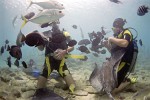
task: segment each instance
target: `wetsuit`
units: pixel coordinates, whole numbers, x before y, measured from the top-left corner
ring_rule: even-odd
[[[50,54],[54,53],[55,50],[60,49],[64,50],[67,49],[67,45],[66,40],[63,34],[64,33],[57,33],[59,34],[55,33],[57,34],[53,35],[51,39],[49,40],[51,40],[46,46],[45,56],[46,56],[45,60],[44,67],[42,75],[43,77],[48,78],[50,74],[53,70],[57,70],[62,77],[66,76],[64,74],[65,69],[66,70],[68,70],[67,66],[64,61],[63,63],[62,60],[57,60]]]
[[[134,46],[132,40],[133,40],[131,32],[129,30],[125,30],[120,34],[123,34],[119,37],[118,38],[127,40],[129,43],[127,47],[125,49],[126,51],[123,57],[122,58],[118,68],[117,75],[118,83],[118,87],[121,83],[122,82],[123,82],[126,75],[129,70],[129,68],[132,66],[130,66],[132,61],[134,49]]]

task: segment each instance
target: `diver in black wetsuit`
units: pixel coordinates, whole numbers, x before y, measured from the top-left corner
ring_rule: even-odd
[[[114,21],[113,25],[114,37],[109,37],[108,40],[109,45],[114,44],[118,46],[114,49],[116,50],[117,49],[124,49],[125,51],[125,53],[121,59],[120,62],[119,66],[117,68],[117,79],[118,85],[116,90],[114,90],[114,93],[121,90],[132,82],[134,80],[128,80],[127,82],[126,76],[129,71],[130,68],[134,66],[133,64],[130,63],[133,63],[133,57],[135,56],[134,54],[135,50],[134,52],[133,36],[129,29],[128,28],[124,29],[123,27],[126,22],[126,20],[121,19],[123,18],[118,18]],[[134,59],[134,64],[135,64],[136,59],[135,61]],[[136,56],[137,58],[137,55]]]
[[[75,87],[75,83],[73,79],[71,73],[70,75],[70,71],[69,71],[65,62],[65,55],[72,51],[74,48],[74,46],[69,46],[67,45],[67,41],[70,40],[70,37],[68,32],[62,32],[60,31],[58,26],[55,23],[52,28],[52,37],[49,38],[49,42],[46,45],[45,56],[45,60],[43,72],[39,78],[38,81],[37,86],[37,90],[35,94],[35,96],[37,96],[44,93],[41,92],[43,92],[46,86],[47,79],[50,75],[53,70],[57,70],[57,71],[60,75],[65,81],[68,87],[71,92],[74,92]]]

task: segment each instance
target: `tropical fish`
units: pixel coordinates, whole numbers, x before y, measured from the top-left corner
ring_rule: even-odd
[[[35,66],[35,61],[32,59],[30,59],[28,63],[28,67],[33,67],[34,64]]]
[[[7,45],[5,44],[4,48],[6,49]]]
[[[5,44],[8,44],[9,42],[10,41],[6,39],[5,42]]]
[[[75,29],[77,29],[77,25],[75,25],[71,26]]]
[[[7,64],[10,68],[11,66],[11,57],[9,57],[11,56],[7,57]]]
[[[12,23],[13,25],[14,28],[15,26],[15,22],[17,18],[17,17],[16,15],[13,19]]]
[[[56,1],[52,0],[45,1],[41,2],[34,2],[30,0],[30,3],[28,7],[27,6],[27,10],[32,4],[35,4],[43,8],[44,9],[57,9],[61,10],[64,9],[64,8],[63,4],[60,3]]]
[[[36,46],[45,45],[43,37],[38,33],[37,32],[34,32],[27,34],[25,38],[25,43],[29,46]]]
[[[91,43],[88,39],[83,39],[79,41],[78,44],[79,45],[85,45],[85,46]]]
[[[11,51],[9,50],[11,49],[9,45],[7,47],[7,51]]]
[[[89,35],[90,41],[91,41],[98,36],[97,35],[94,30],[92,33],[88,33],[88,37]]]
[[[17,58],[19,61],[22,57],[22,52],[20,47],[15,45],[11,46],[9,53],[12,57]]]
[[[103,54],[106,54],[106,50],[104,49],[100,51],[102,55]]]
[[[101,38],[97,37],[98,38],[93,39],[92,43],[92,47],[97,46],[99,46],[97,45],[101,42]]]
[[[90,52],[86,46],[81,46],[77,49],[80,51],[88,54],[89,52],[90,54]]]
[[[25,36],[24,35],[21,31],[21,29],[18,35],[17,34],[16,44],[17,46],[22,47],[23,43],[24,39],[25,41]]]
[[[99,57],[98,53],[92,53],[95,57]]]
[[[19,62],[17,58],[14,63],[15,66],[19,67]]]
[[[22,17],[24,21],[23,25],[22,23],[21,30],[23,28],[26,23],[30,21],[31,22],[42,25],[42,24],[46,23],[50,23],[56,21],[65,15],[64,14],[62,11],[61,11],[57,9],[45,9],[43,10],[35,16],[32,18],[28,20],[29,19],[26,19],[23,15]]]
[[[80,26],[81,35],[82,39],[84,39],[84,35],[81,27]]]
[[[2,46],[1,49],[1,54],[5,53],[4,52],[4,46]]]
[[[24,68],[27,68],[27,65],[25,61],[22,61],[22,64]]]
[[[71,40],[67,43],[69,44],[67,45],[71,47],[76,45],[77,43],[77,41],[75,40]]]
[[[140,38],[139,42],[140,46],[143,46],[142,40]]]
[[[110,0],[110,1],[118,4],[121,3],[119,0]]]
[[[142,16],[146,14],[147,12],[148,14],[148,11],[150,8],[149,8],[144,5],[143,5],[139,7],[137,11],[137,15]]]

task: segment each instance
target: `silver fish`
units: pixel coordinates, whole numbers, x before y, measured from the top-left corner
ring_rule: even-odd
[[[61,10],[65,8],[64,7],[63,4],[60,3],[56,1],[52,0],[39,2],[34,2],[30,0],[30,3],[27,9],[33,4],[35,4],[43,8],[44,9],[57,9]]]
[[[27,19],[23,16],[22,16],[24,20],[24,22],[21,27],[21,30],[23,28],[26,23],[30,21],[31,22],[42,25],[42,24],[47,23],[53,22],[58,20],[59,19],[64,16],[64,13],[62,11],[55,9],[44,9],[46,10],[42,10],[42,11],[32,18],[28,20],[29,19]]]

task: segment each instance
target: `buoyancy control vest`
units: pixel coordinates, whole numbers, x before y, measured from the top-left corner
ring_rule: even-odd
[[[49,42],[47,46],[46,47],[45,55],[50,54],[48,53],[53,53],[55,50],[60,49],[65,50],[67,48],[67,44],[65,35],[61,32],[60,33],[56,33],[52,34],[52,37],[51,37]]]
[[[131,29],[135,31],[136,33],[136,37],[135,35],[134,39],[132,34],[129,35],[133,37],[132,38],[131,42],[133,46],[132,50],[133,48],[132,52],[133,51],[132,59],[130,65],[129,72],[128,70],[128,75],[125,77],[128,77],[130,73],[134,71],[135,67],[135,64],[137,59],[138,53],[138,49],[137,40],[138,32],[133,28],[130,27],[123,30],[125,31],[121,32],[123,33],[122,35],[122,37],[125,32],[126,33],[128,31],[131,33],[129,29]],[[130,48],[129,47],[129,49],[130,49]]]

